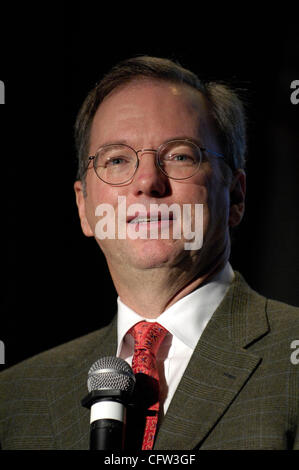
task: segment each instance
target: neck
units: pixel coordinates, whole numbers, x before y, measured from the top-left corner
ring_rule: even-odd
[[[137,270],[133,269],[127,270],[124,274],[114,271],[109,267],[114,284],[121,300],[130,308],[143,317],[151,319],[156,318],[164,312],[168,308],[179,300],[187,295],[200,286],[206,283],[213,276],[223,268],[228,260],[228,256],[223,254],[219,258],[207,266],[203,269],[197,266],[197,269],[187,269],[179,265],[171,268],[163,267],[144,270]]]

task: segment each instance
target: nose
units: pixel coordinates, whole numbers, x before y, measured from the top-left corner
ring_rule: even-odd
[[[149,149],[144,149],[138,154],[139,158],[139,165],[137,170],[133,181],[135,194],[139,195],[143,194],[152,197],[160,197],[165,196],[169,188],[169,181],[167,177],[162,172],[159,168],[156,163],[156,154],[155,150]]]

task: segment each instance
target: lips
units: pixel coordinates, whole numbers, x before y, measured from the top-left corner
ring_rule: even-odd
[[[142,214],[140,213],[136,216],[131,216],[127,217],[127,223],[134,224],[148,223],[152,222],[156,222],[164,220],[174,220],[173,213],[160,213],[162,212],[155,213],[149,212],[151,213]]]

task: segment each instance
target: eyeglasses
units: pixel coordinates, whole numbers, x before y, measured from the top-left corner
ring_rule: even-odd
[[[163,144],[156,149],[147,149],[135,150],[129,146],[124,144],[108,144],[99,148],[94,156],[89,156],[89,163],[93,160],[93,165],[96,175],[104,182],[111,185],[122,185],[132,180],[139,166],[139,154],[151,153],[156,152],[156,166],[168,177],[175,180],[182,180],[190,178],[197,173],[203,160],[202,152],[207,152],[219,158],[225,158],[224,155],[199,146],[191,140],[185,139],[181,139],[169,141]]]

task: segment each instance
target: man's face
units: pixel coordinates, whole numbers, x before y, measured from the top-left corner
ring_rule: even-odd
[[[229,210],[229,189],[223,184],[218,159],[205,153],[202,165],[193,177],[183,180],[173,180],[164,175],[155,164],[155,153],[145,153],[140,155],[139,166],[132,181],[122,186],[112,186],[100,180],[91,165],[86,177],[86,197],[83,196],[81,183],[76,182],[75,188],[82,228],[86,236],[95,236],[95,228],[99,218],[95,214],[96,206],[108,202],[118,214],[118,196],[125,196],[127,206],[138,203],[150,211],[150,204],[184,204],[203,204],[203,226],[204,244],[201,250],[185,250],[185,238],[173,239],[149,239],[96,239],[106,257],[110,270],[135,268],[146,269],[180,265],[185,269],[192,264],[197,264],[201,270],[207,265],[216,261],[220,254],[229,248],[228,224]],[[135,149],[156,149],[162,144],[170,140],[188,137],[197,141],[201,146],[221,153],[207,102],[201,93],[186,86],[175,85],[167,82],[136,80],[114,91],[103,100],[94,118],[91,130],[89,154],[94,155],[99,147],[109,143],[124,143]]]

